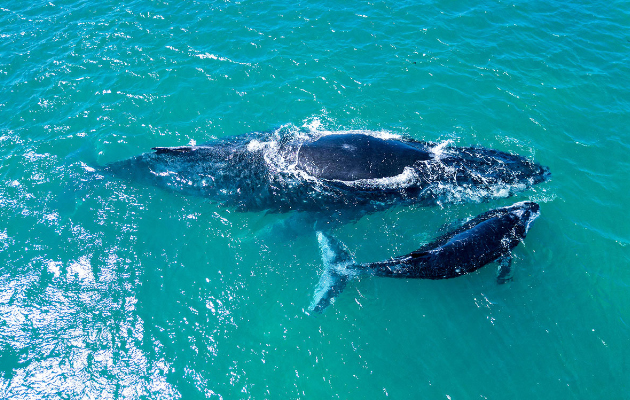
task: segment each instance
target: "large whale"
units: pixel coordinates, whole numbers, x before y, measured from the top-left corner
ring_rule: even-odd
[[[545,180],[549,177],[548,169],[524,157],[490,149],[471,147],[460,147],[388,136],[373,131],[351,131],[323,134],[285,132],[279,131],[264,133],[254,133],[217,140],[201,145],[174,147],[155,147],[152,152],[107,165],[100,171],[138,180],[179,192],[203,196],[240,211],[284,212],[293,210],[332,213],[360,209],[362,213],[385,209],[398,204],[413,204],[430,205],[449,202],[480,201],[497,197],[506,197]]]
[[[452,231],[408,254],[373,263],[355,263],[347,248],[339,241],[325,233],[317,232],[324,266],[324,270],[317,285],[312,303],[308,309],[312,312],[322,312],[345,287],[349,280],[361,274],[367,274],[375,276],[401,278],[446,279],[453,278],[472,272],[493,261],[499,261],[499,273],[497,278],[500,284],[511,278],[511,250],[524,239],[532,223],[539,215],[539,204],[527,201],[492,210],[478,216]]]

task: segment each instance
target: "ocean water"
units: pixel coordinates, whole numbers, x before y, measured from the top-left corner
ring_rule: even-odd
[[[630,3],[621,1],[433,1],[110,1],[72,1],[32,2],[4,0],[0,3],[0,398],[15,399],[382,399],[630,399],[630,99]],[[455,224],[489,209],[523,200],[538,200],[542,210],[524,242],[514,250],[514,281],[497,286],[493,265],[454,280],[435,281],[364,278],[352,281],[330,309],[318,316],[306,313],[322,264],[313,231],[287,238],[270,235],[269,227],[289,217],[284,214],[240,213],[203,199],[112,179],[89,180],[89,168],[149,151],[150,147],[182,145],[275,128],[315,131],[369,129],[422,140],[488,147],[521,154],[551,168],[552,180],[513,197],[490,202],[390,209],[335,228],[334,235],[348,245],[358,261],[374,261],[409,252]]]

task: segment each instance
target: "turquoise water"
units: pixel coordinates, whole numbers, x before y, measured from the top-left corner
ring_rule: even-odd
[[[327,399],[435,399],[630,398],[630,179],[630,94],[630,6],[628,2],[576,1],[485,2],[473,6],[463,1],[290,2],[102,1],[30,2],[2,0],[0,16],[0,398]],[[313,231],[283,241],[269,234],[269,227],[289,217],[281,214],[239,213],[206,200],[110,179],[90,182],[87,167],[123,159],[159,146],[182,145],[277,127],[318,131],[369,129],[425,140],[489,147],[524,155],[550,167],[553,179],[513,198],[486,203],[391,209],[336,228],[333,233],[348,245],[358,261],[374,261],[413,250],[453,225],[489,209],[529,198],[541,203],[541,215],[516,251],[514,282],[498,286],[493,266],[456,280],[437,281],[364,278],[351,282],[334,306],[318,317],[305,314],[318,278],[320,257]]]

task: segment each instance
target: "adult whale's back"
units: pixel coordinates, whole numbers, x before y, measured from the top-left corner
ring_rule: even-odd
[[[315,141],[304,143],[298,151],[297,164],[299,168],[318,178],[332,180],[352,181],[360,179],[376,179],[396,176],[402,174],[405,167],[413,166],[416,162],[430,160],[433,155],[421,146],[413,146],[398,140],[386,140],[372,136],[357,134],[340,134],[325,136]]]
[[[543,181],[549,176],[548,169],[521,156],[490,149],[448,146],[429,142],[379,137],[377,133],[364,131],[318,136],[270,133],[243,135],[215,141],[198,146],[154,147],[156,151],[107,165],[104,170],[117,176],[123,176],[179,192],[203,196],[241,211],[260,211],[281,212],[293,210],[306,211],[337,212],[341,210],[358,210],[368,212],[386,208],[396,204],[415,204],[428,205],[447,202],[478,201],[498,197],[505,197]]]

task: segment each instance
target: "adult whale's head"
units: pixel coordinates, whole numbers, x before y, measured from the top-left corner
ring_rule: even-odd
[[[490,184],[501,183],[513,185],[521,184],[531,186],[548,180],[550,176],[549,169],[522,156],[492,149],[477,147],[446,148],[439,157],[441,164],[453,168],[460,183],[469,182],[473,184]]]

